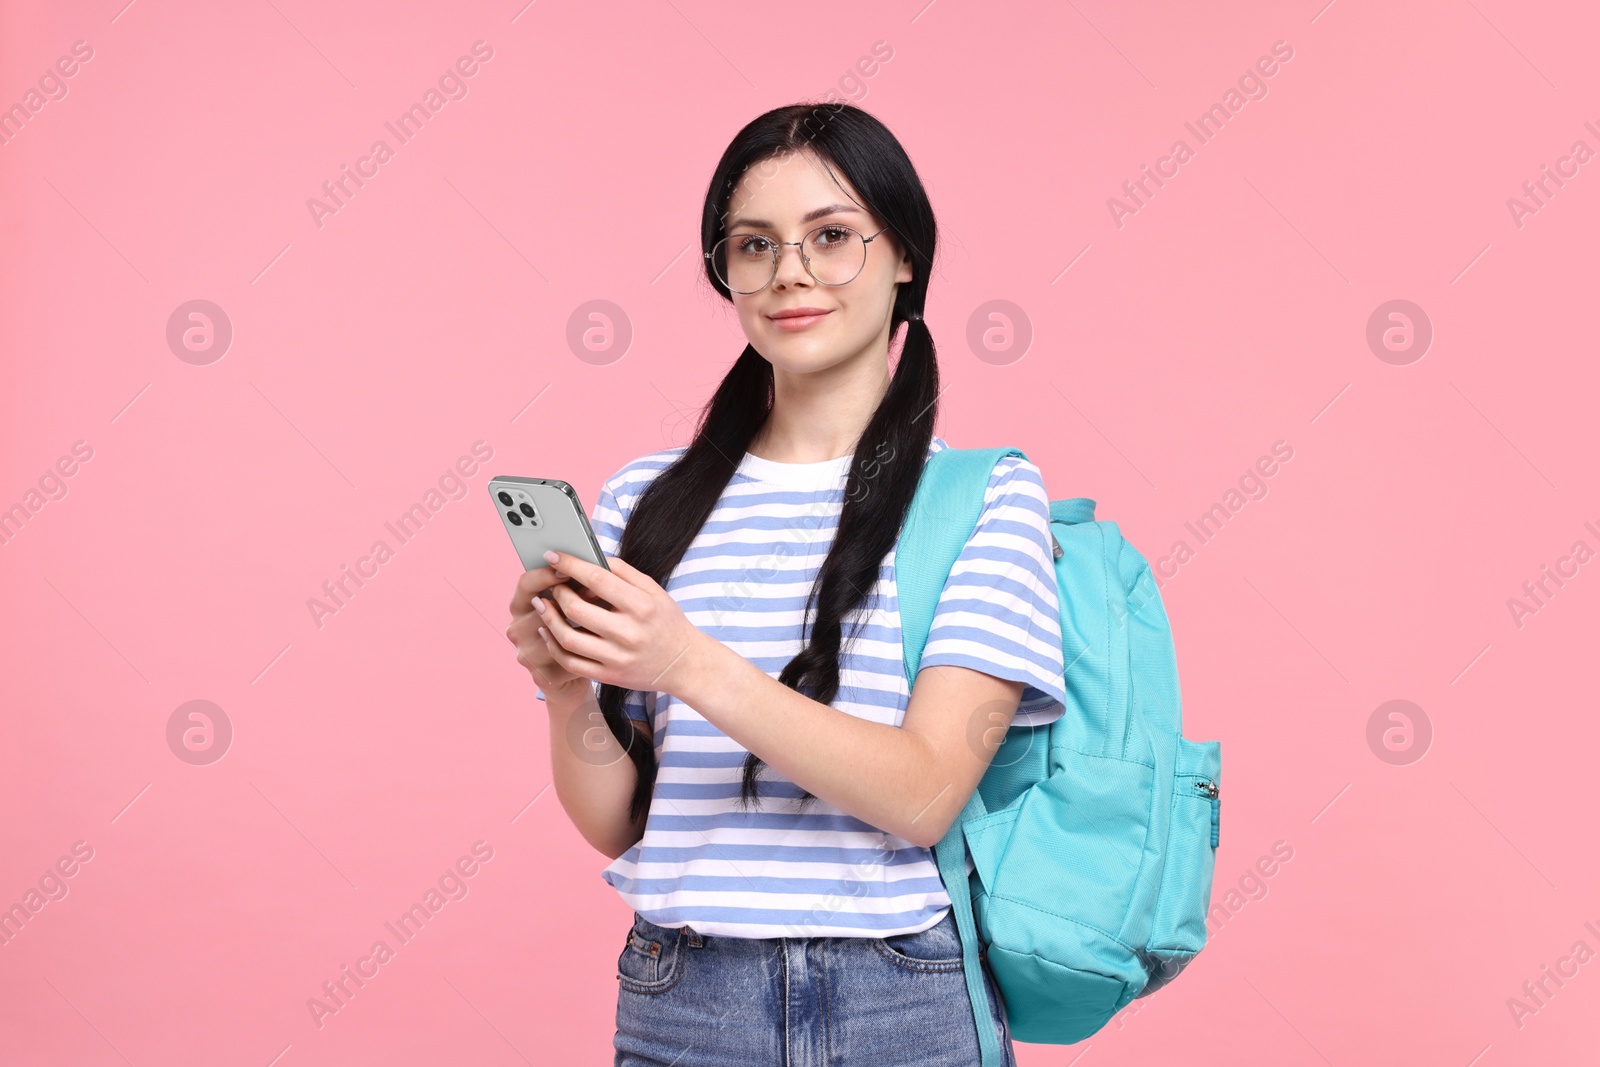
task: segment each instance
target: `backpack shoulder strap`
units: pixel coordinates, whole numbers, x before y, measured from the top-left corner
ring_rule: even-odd
[[[928,458],[900,533],[895,560],[895,579],[900,615],[907,685],[913,688],[940,595],[957,558],[977,527],[995,463],[1005,455],[1027,456],[1016,448],[956,449],[946,447]],[[979,1041],[981,1067],[1000,1067],[1002,1059],[999,1037],[990,1017],[980,955],[982,944],[976,927],[967,873],[963,824],[986,813],[981,796],[976,790],[934,850],[934,857],[952,906],[963,948],[963,969]]]
[[[1073,498],[1064,500],[1050,501],[1049,510],[1051,520],[1073,525],[1094,521],[1095,500],[1088,498]]]
[[[937,604],[952,567],[974,531],[984,505],[988,483],[996,463],[1005,455],[1027,456],[1018,448],[957,449],[946,447],[928,458],[900,533],[895,556],[895,578],[902,633],[905,671],[909,686],[914,684]]]

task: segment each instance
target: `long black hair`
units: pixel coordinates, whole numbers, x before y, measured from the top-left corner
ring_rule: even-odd
[[[702,252],[710,253],[723,234],[728,203],[740,178],[750,166],[807,149],[848,181],[870,210],[886,223],[912,264],[912,281],[899,283],[891,315],[891,333],[908,324],[897,365],[886,393],[856,443],[837,532],[801,615],[816,607],[805,646],[781,671],[779,682],[827,705],[838,695],[842,621],[876,586],[882,561],[895,544],[931,447],[939,390],[935,345],[922,316],[936,245],[936,223],[924,188],[903,146],[879,120],[854,105],[842,104],[794,104],[766,112],[742,128],[726,149],[710,181],[704,201],[701,230]],[[748,343],[700,414],[694,439],[672,465],[657,474],[632,508],[617,555],[664,587],[709,516],[774,404],[773,366]],[[639,769],[629,814],[635,820],[648,809],[658,767],[654,750],[623,712],[627,688],[602,683],[598,701],[606,723]],[[760,758],[747,752],[741,784],[741,805],[748,806],[757,798]],[[730,291],[703,255],[710,286],[731,303]],[[815,797],[806,790],[801,806]]]

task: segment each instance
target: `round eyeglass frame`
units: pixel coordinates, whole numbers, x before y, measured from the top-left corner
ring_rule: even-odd
[[[743,233],[726,235],[713,245],[712,251],[703,253],[703,257],[710,261],[712,270],[729,290],[740,295],[753,295],[767,289],[775,280],[783,247],[793,245],[801,247],[800,256],[804,269],[818,284],[836,287],[848,284],[858,277],[866,262],[866,246],[878,236],[892,228],[887,226],[868,237],[854,227],[840,223],[825,223],[807,232],[800,241],[792,242],[775,241],[760,234]],[[842,282],[827,282],[817,277],[811,269],[809,259],[804,252],[804,242],[811,236],[821,230],[830,228],[848,230],[862,238],[863,256],[861,265],[850,279]],[[766,283],[754,290],[746,291],[734,290],[723,276],[723,271],[718,268],[714,257],[718,249],[735,236],[760,236],[772,242],[772,270]]]

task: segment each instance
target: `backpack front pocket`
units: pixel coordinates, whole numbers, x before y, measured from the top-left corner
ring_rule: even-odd
[[[1151,979],[1141,996],[1154,991],[1175,976],[1204,946],[1220,825],[1220,742],[1180,739],[1177,749],[1166,856],[1147,951],[1154,958]]]
[[[991,896],[1013,898],[1114,938],[1120,936],[1146,849],[1154,771],[1144,763],[1071,751],[1060,753],[1062,768],[1020,797],[1014,826],[1007,832],[1003,854],[992,863],[993,878],[984,878]],[[971,843],[975,859],[992,850],[992,842]],[[1072,857],[1072,862],[1059,862],[1053,857]]]
[[[1071,1043],[1095,1033],[1115,1011],[1128,1004],[1144,981],[1146,971],[1134,948],[1120,939],[1145,856],[1154,787],[1154,768],[1139,762],[1061,749],[1056,772],[1021,795],[1011,807],[964,823],[966,841],[985,892],[975,898],[978,925],[988,946],[987,961],[1005,1000],[1011,1032],[1017,1040],[1036,1043]]]

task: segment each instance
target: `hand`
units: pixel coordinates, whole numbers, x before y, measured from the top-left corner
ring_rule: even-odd
[[[569,673],[635,690],[664,692],[676,695],[694,661],[689,656],[709,638],[689,621],[675,600],[656,581],[618,557],[606,556],[610,570],[569,554],[548,552],[544,555],[557,573],[567,575],[594,597],[583,597],[573,585],[555,584],[543,611],[544,639],[553,661]]]
[[[507,637],[517,649],[516,660],[528,669],[535,682],[547,696],[567,686],[580,683],[591,686],[591,679],[570,671],[551,656],[548,642],[538,632],[544,622],[534,606],[535,599],[547,604],[547,591],[557,585],[568,582],[568,578],[549,567],[539,567],[527,571],[519,577],[510,606],[512,621],[505,631]]]

